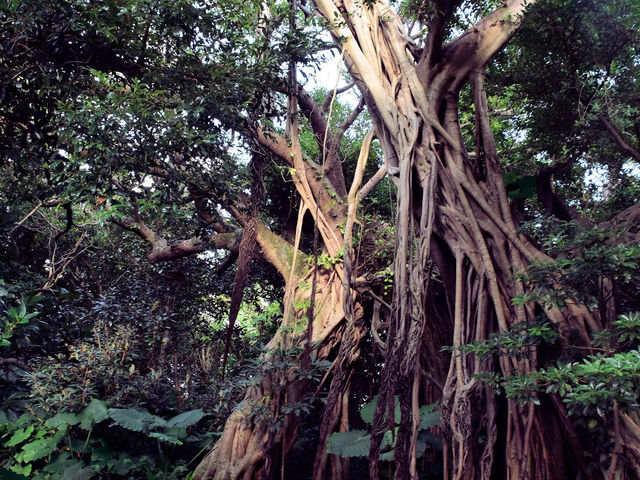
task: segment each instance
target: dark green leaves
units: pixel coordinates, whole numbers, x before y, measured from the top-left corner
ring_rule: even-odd
[[[177,415],[166,422],[166,426],[170,428],[174,427],[181,428],[185,428],[195,424],[203,418],[205,414],[200,408],[195,410],[188,411]]]
[[[328,453],[344,457],[365,457],[369,454],[370,438],[370,434],[360,430],[352,430],[354,431],[340,432],[332,434],[327,441],[326,449]]]
[[[27,427],[16,430],[9,440],[4,443],[4,447],[12,447],[17,445],[21,443],[25,440],[30,437],[34,430],[34,425],[30,425]]]
[[[367,403],[360,411],[360,415],[363,421],[368,424],[373,424],[374,413],[379,395],[375,395],[372,401]],[[401,416],[399,401],[397,396],[395,396],[394,401],[394,420],[396,424],[400,424]]]
[[[109,409],[109,417],[118,425],[129,430],[137,432],[146,432],[151,428],[164,426],[167,423],[162,419],[149,413],[148,411],[135,409],[116,409]]]
[[[46,425],[50,428],[66,428],[67,426],[71,426],[76,425],[81,422],[80,415],[76,415],[71,413],[65,412],[61,412],[46,421]],[[85,424],[88,423],[85,419]]]
[[[116,425],[141,436],[138,441],[143,442],[149,439],[171,445],[183,445],[183,440],[188,437],[187,428],[194,425],[206,415],[199,409],[184,412],[166,420],[143,409],[126,408],[115,408],[109,409],[103,400],[93,399],[79,414],[61,412],[50,418],[43,424],[32,417],[24,415],[12,423],[4,417],[3,429],[10,429],[11,434],[5,437],[3,447],[13,451],[13,470],[22,473],[31,473],[36,462],[44,458],[48,459],[43,471],[60,476],[55,478],[73,479],[86,479],[91,478],[104,468],[120,475],[125,475],[137,467],[133,459],[126,453],[101,446],[103,442],[97,439],[94,430],[96,425],[110,418]],[[70,451],[80,454],[91,453],[91,466],[71,456]]]
[[[337,432],[328,437],[326,449],[328,453],[344,457],[366,457],[369,453],[371,434],[361,430],[354,430],[345,432]],[[440,423],[440,413],[435,404],[420,406],[420,416],[419,437],[417,445],[417,456],[419,457],[424,453],[428,443],[436,446],[440,444],[439,440],[427,430]],[[381,446],[383,450],[379,458],[383,461],[393,461],[395,436],[397,432],[397,426],[401,421],[401,413],[397,395],[394,400],[394,422],[396,426],[394,432],[387,430],[384,435]],[[378,397],[377,395],[360,409],[360,415],[363,421],[368,424],[372,423]]]
[[[4,468],[0,468],[0,478],[3,480],[27,480],[30,478],[27,476],[25,476]]]
[[[504,181],[508,196],[515,199],[533,198],[536,194],[536,176],[532,175],[520,176],[512,172],[508,172],[503,175]]]
[[[432,404],[428,405],[424,405],[419,409],[420,415],[420,430],[426,430],[430,428],[434,427],[440,424],[440,410],[436,409],[436,404]]]
[[[85,430],[89,430],[96,424],[101,422],[107,418],[108,414],[106,403],[104,401],[97,399],[92,399],[86,408],[78,414],[78,418],[80,421],[80,427]]]
[[[131,431],[145,433],[151,438],[157,439],[161,441],[178,445],[182,444],[181,438],[186,437],[186,428],[193,425],[202,419],[205,414],[201,409],[191,410],[177,415],[169,420],[153,415],[146,410],[128,408],[130,409],[109,409],[109,416],[117,425]]]

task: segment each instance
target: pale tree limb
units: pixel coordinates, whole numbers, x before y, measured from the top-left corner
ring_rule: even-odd
[[[330,133],[328,124],[330,111],[328,111],[335,96],[351,88],[356,83],[352,83],[344,87],[335,89],[332,93],[328,95],[323,105],[319,106],[310,94],[305,91],[301,85],[297,84],[295,94],[300,111],[309,121],[313,134],[322,156],[325,160],[324,165],[324,173],[331,183],[337,194],[343,198],[347,195],[346,186],[341,163],[338,157],[338,151],[344,134],[361,113],[365,104],[361,101],[339,127],[334,134]],[[284,83],[277,88],[281,93],[288,93],[287,87]],[[265,133],[268,138],[273,133]]]
[[[538,1],[536,0],[509,0],[484,17],[471,28],[443,48],[443,55],[450,67],[465,75],[471,70],[485,66],[508,42],[513,36],[521,25],[525,10]]]
[[[305,202],[301,200],[300,204],[296,226],[293,255],[293,259],[288,280],[286,283],[284,298],[284,305],[285,305],[283,317],[285,320],[289,318],[291,308],[294,285],[294,278],[296,261],[299,250],[299,247],[301,239],[304,216],[308,208],[307,207]]]
[[[354,109],[338,128],[335,134],[334,134],[332,142],[338,145],[346,132],[359,116],[363,110],[365,105],[364,98],[361,98],[358,104]]]
[[[36,213],[41,206],[43,205],[41,201],[39,201],[37,205],[26,215],[18,222],[16,224],[8,233],[12,233],[16,228],[20,226],[29,219],[32,215]]]
[[[348,195],[347,220],[344,231],[344,248],[345,274],[343,280],[345,283],[345,302],[348,297],[347,295],[351,290],[351,286],[352,280],[346,270],[347,256],[351,262],[353,253],[352,240],[353,226],[356,219],[356,211],[360,198],[359,189],[361,184],[369,153],[371,144],[375,134],[375,130],[371,129],[366,135],[363,140],[357,163],[353,181]]]
[[[238,235],[235,233],[226,233],[216,234],[205,237],[194,237],[170,242],[165,238],[157,234],[143,222],[141,218],[113,219],[113,223],[135,234],[149,244],[151,249],[147,256],[147,260],[151,263],[173,260],[199,253],[212,249],[224,249],[237,253],[238,245],[237,246]]]
[[[361,189],[359,193],[359,198],[360,200],[364,199],[387,174],[387,168],[386,164],[381,166],[379,170],[369,179]]]
[[[320,433],[313,471],[313,480],[322,480],[327,463],[326,442],[329,435],[336,425],[338,420],[338,401],[348,387],[349,381],[345,370],[349,368],[359,344],[360,336],[357,331],[356,323],[354,280],[353,270],[354,260],[354,254],[352,244],[352,236],[358,202],[358,191],[361,184],[374,132],[373,128],[364,138],[359,155],[353,181],[348,196],[347,219],[344,230],[343,257],[343,272],[342,283],[343,297],[342,302],[345,321],[345,331],[336,363],[336,370],[332,380],[325,410],[320,427]]]
[[[338,226],[345,220],[344,212],[340,206],[331,207],[331,192],[326,190],[331,185],[326,179],[318,178],[318,169],[314,167],[310,161],[304,160],[298,141],[290,146],[285,138],[273,132],[266,133],[258,129],[256,138],[259,143],[281,158],[288,165],[295,170],[293,175],[296,188],[318,225],[328,251],[331,256],[335,257],[342,247],[342,235]],[[324,208],[316,208],[317,204]],[[330,211],[330,216],[324,213]]]

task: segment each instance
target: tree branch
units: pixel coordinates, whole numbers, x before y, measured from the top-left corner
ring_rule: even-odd
[[[122,220],[111,220],[116,224],[125,229],[135,234],[148,243],[151,247],[151,251],[147,256],[148,262],[153,263],[164,261],[173,260],[212,249],[226,249],[232,252],[238,252],[238,247],[237,243],[239,236],[235,233],[220,233],[204,237],[195,236],[187,239],[179,240],[169,243],[165,238],[158,235],[145,224],[140,217],[139,213],[134,208],[134,217]]]
[[[328,199],[338,193],[332,182],[331,178],[322,179],[320,173],[321,167],[310,159],[304,158],[305,172],[298,172],[302,175],[304,175],[312,191],[315,198],[322,202],[326,200],[320,197],[326,196]],[[257,135],[257,141],[275,155],[279,157],[290,167],[294,167],[293,159],[295,154],[285,138],[280,135],[273,132],[266,133],[258,128]],[[337,215],[341,213],[337,212],[333,213]]]
[[[338,154],[341,141],[346,131],[358,117],[363,110],[365,105],[363,96],[355,108],[339,127],[335,134],[331,136],[329,131],[327,131],[328,138],[327,141],[328,150],[325,154],[325,172],[335,189],[337,194],[343,198],[347,196],[346,184],[342,167]]]
[[[362,97],[358,104],[355,108],[350,114],[342,123],[339,127],[334,136],[332,143],[338,145],[338,146],[346,131],[352,125],[362,112],[365,106],[364,97]]]
[[[638,228],[640,225],[640,204],[635,204],[620,212],[611,219],[598,224],[598,228],[607,229],[622,229],[623,233],[621,238],[624,243],[634,243],[640,241],[640,229]]]
[[[433,65],[441,60],[442,46],[446,30],[446,26],[453,12],[461,2],[460,0],[453,1],[439,0],[432,5],[435,11],[427,21],[428,36],[425,40],[425,45],[420,62],[424,62],[427,65]]]
[[[73,219],[73,207],[71,202],[66,202],[63,206],[66,212],[66,227],[55,236],[54,241],[58,241],[63,235],[70,231],[74,224]]]
[[[329,119],[327,113],[334,96],[331,91],[321,108],[320,108],[311,95],[304,91],[301,85],[298,85],[296,95],[301,112],[309,119],[317,145],[325,160],[325,174],[331,182],[336,192],[343,199],[347,194],[343,171],[337,155],[341,141],[346,131],[358,117],[364,108],[364,101],[361,99],[358,105],[338,128],[337,132],[332,135],[328,126]],[[352,83],[335,91],[336,95],[351,88],[356,82]]]
[[[258,143],[268,149],[272,153],[281,158],[289,167],[293,167],[293,157],[294,153],[285,138],[280,135],[273,132],[265,133],[262,129],[258,129],[256,137]]]
[[[552,184],[552,176],[558,169],[558,167],[543,167],[538,173],[536,180],[536,188],[537,198],[544,208],[547,214],[552,215],[562,220],[569,221],[574,221],[586,228],[592,228],[591,222],[586,219],[576,210],[570,206],[558,195],[553,191]]]
[[[237,246],[238,234],[227,233],[225,234],[217,234],[204,237],[190,237],[192,238],[177,241],[170,244],[162,237],[160,242],[153,246],[152,251],[147,257],[151,263],[162,261],[172,260],[199,253],[212,249],[226,249],[233,252],[237,251],[238,245]]]
[[[335,90],[335,94],[338,95],[347,91],[354,87],[356,83],[357,82],[353,81],[348,84]],[[332,95],[328,95],[324,102],[322,106],[322,112],[327,113],[329,109],[332,99]]]
[[[387,174],[387,169],[386,164],[379,169],[361,189],[359,193],[359,200],[362,201],[375,187]]]
[[[636,160],[636,161],[640,162],[640,152],[629,145],[622,137],[618,132],[611,122],[603,113],[597,116],[599,120],[611,135],[615,142],[621,152],[630,156]]]
[[[303,90],[302,86],[298,85],[297,94],[298,104],[302,112],[309,120],[315,138],[321,150],[325,133],[327,130],[327,122],[326,111],[317,104],[310,94]]]
[[[524,11],[538,0],[507,0],[502,5],[479,21],[472,27],[452,42],[444,46],[442,52],[442,58],[446,59],[447,65],[439,75],[444,81],[453,74],[459,84],[472,70],[484,67],[498,51],[504,47],[520,27],[524,18]],[[429,66],[425,65],[427,71]]]

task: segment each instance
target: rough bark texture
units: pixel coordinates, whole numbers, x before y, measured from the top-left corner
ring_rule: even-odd
[[[293,443],[298,419],[291,415],[284,415],[280,408],[286,403],[305,401],[310,386],[294,372],[271,370],[263,372],[263,378],[257,386],[248,389],[241,407],[234,411],[226,423],[223,435],[212,450],[197,468],[194,479],[237,479],[268,478],[273,474],[274,452],[286,437],[285,453]],[[324,345],[316,352],[319,358],[326,357],[338,338],[328,338],[336,332],[336,328],[344,316],[341,306],[341,284],[331,275],[319,275],[319,284],[314,328],[313,343]],[[296,333],[294,328],[304,313],[302,309],[292,308],[290,316],[284,319],[280,330],[267,346],[263,359],[267,364],[271,357],[277,355],[276,350],[286,350],[301,342],[305,334]],[[309,299],[310,287],[294,289],[292,301],[296,303]],[[299,284],[306,276],[296,274],[293,280]]]
[[[284,315],[279,331],[267,346],[263,359],[267,365],[277,350],[286,350],[307,344],[310,335],[315,359],[324,360],[345,330],[336,328],[345,320],[345,305],[349,308],[349,319],[346,337],[356,344],[363,326],[353,323],[362,315],[360,309],[353,306],[353,293],[342,265],[338,263],[329,270],[307,267],[298,246],[303,217],[306,211],[313,217],[325,252],[332,257],[338,256],[343,248],[344,238],[340,226],[345,224],[347,213],[340,198],[346,193],[341,163],[337,157],[339,141],[362,108],[346,119],[334,135],[327,130],[331,104],[329,100],[320,108],[297,84],[293,74],[290,83],[288,139],[273,132],[256,131],[256,140],[292,169],[294,184],[301,198],[296,242],[293,246],[258,223],[257,238],[263,257],[277,268],[286,282]],[[264,372],[261,382],[247,391],[242,406],[231,415],[226,424],[222,437],[196,470],[195,479],[210,479],[267,478],[274,473],[274,453],[280,450],[282,459],[293,443],[298,420],[294,415],[283,415],[281,408],[284,404],[306,401],[312,386],[294,371],[275,371],[271,369]],[[304,158],[297,136],[297,111],[299,101],[304,115],[309,118],[323,158],[319,164]],[[305,312],[312,318],[311,325],[302,334],[297,327],[300,321],[306,322]],[[344,390],[348,388],[348,380],[335,390],[339,398],[344,398]],[[333,463],[332,472],[342,471],[341,462]],[[357,356],[349,349],[347,364]],[[337,404],[334,410],[341,416],[344,408]],[[345,359],[339,360],[337,370],[341,372]],[[296,306],[312,304],[309,310]],[[304,369],[305,355],[299,358]]]
[[[524,290],[516,275],[534,261],[551,260],[519,233],[511,214],[489,120],[483,73],[485,65],[508,41],[517,30],[529,1],[508,0],[453,42],[442,45],[443,30],[450,14],[459,2],[435,1],[432,9],[440,13],[424,19],[429,33],[421,50],[413,43],[401,20],[383,1],[364,6],[352,1],[315,0],[314,5],[327,20],[334,22],[333,36],[344,48],[348,68],[361,90],[376,125],[385,154],[388,171],[393,174],[398,188],[398,213],[394,293],[387,359],[382,373],[380,397],[375,413],[369,462],[371,478],[377,479],[380,444],[396,393],[400,399],[402,415],[395,452],[395,479],[416,478],[412,434],[416,428],[409,387],[419,376],[413,376],[426,322],[448,323],[454,347],[473,341],[483,341],[492,332],[507,332],[515,323],[532,321],[535,306],[517,307],[510,301]],[[504,451],[498,454],[498,413],[494,394],[473,376],[495,367],[468,355],[453,355],[442,393],[442,418],[447,440],[445,476],[456,479],[489,478],[499,472],[512,479],[556,479],[571,455],[579,457],[573,461],[581,465],[581,448],[577,439],[571,436],[558,443],[556,433],[573,429],[566,412],[548,405],[520,405],[508,399],[500,434],[504,441]],[[590,336],[601,328],[599,312],[593,313],[581,305],[571,304],[563,310],[547,310],[547,314],[556,324],[564,341],[589,346]],[[471,162],[460,132],[458,116],[458,92],[468,82],[472,87],[476,116],[475,161]],[[423,311],[428,293],[425,274],[429,257],[434,261],[449,293],[449,314],[432,318]],[[500,357],[497,367],[506,377],[535,370],[538,357],[534,349],[524,358]],[[632,468],[619,465],[615,475],[631,475]],[[505,458],[502,465],[494,465],[497,457]]]

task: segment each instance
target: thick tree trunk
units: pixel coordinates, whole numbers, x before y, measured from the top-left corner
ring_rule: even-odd
[[[300,351],[304,349],[307,306],[311,296],[311,272],[307,266],[302,252],[295,253],[297,267],[291,270],[294,254],[294,247],[260,225],[257,239],[264,257],[276,266],[287,282],[286,290],[292,294],[286,299],[285,316],[277,333],[267,346],[262,357],[265,366],[260,374],[261,378],[257,385],[249,388],[240,407],[234,411],[225,424],[223,435],[198,467],[194,479],[238,479],[269,478],[274,468],[274,453],[282,448],[287,452],[293,444],[298,419],[295,415],[282,413],[287,404],[309,401],[310,385],[299,368],[274,369],[273,365],[281,355],[300,364]],[[324,360],[340,338],[341,332],[337,327],[344,318],[342,307],[342,285],[340,277],[334,272],[322,272],[317,278],[312,344],[320,346],[315,351],[317,360]]]
[[[296,103],[294,97],[290,97],[289,141],[273,132],[269,134],[257,133],[257,141],[293,168],[293,180],[301,199],[296,232],[296,244],[292,245],[259,224],[257,231],[257,242],[261,248],[263,257],[275,266],[285,279],[284,317],[277,333],[267,346],[262,358],[265,365],[260,382],[248,390],[240,408],[234,412],[225,425],[223,435],[197,469],[195,478],[231,479],[269,478],[273,470],[273,453],[280,447],[281,463],[293,443],[298,420],[294,414],[282,414],[285,404],[308,401],[311,384],[304,377],[302,370],[308,368],[312,349],[315,360],[325,360],[346,329],[337,328],[345,318],[349,319],[346,330],[352,339],[363,327],[354,328],[353,319],[361,317],[361,309],[353,307],[352,272],[338,263],[329,270],[308,267],[304,254],[298,249],[303,219],[307,213],[313,217],[317,230],[316,235],[326,253],[335,258],[342,250],[346,240],[340,228],[347,220],[343,206],[331,198],[337,192],[330,179],[344,179],[340,162],[333,161],[338,147],[331,148],[332,154],[322,156],[327,162],[320,165],[304,160],[297,136]],[[301,91],[296,92],[308,114],[314,113],[318,138],[324,139],[328,119],[318,114],[318,110]],[[280,370],[273,369],[272,363],[286,351],[298,366]],[[329,145],[338,144],[343,133],[356,118],[353,114],[342,125],[338,134],[329,138]],[[332,461],[332,471],[339,472],[344,465]],[[342,372],[344,359],[339,356],[337,370]],[[349,194],[354,195],[360,184],[360,179]],[[289,82],[297,88],[294,74]],[[341,396],[348,383],[337,392]],[[359,169],[361,177],[365,163]]]
[[[456,346],[487,339],[491,333],[505,333],[516,323],[532,321],[535,309],[543,310],[559,330],[562,341],[589,349],[591,335],[601,328],[600,319],[582,305],[568,303],[563,310],[537,305],[514,306],[512,299],[525,291],[517,276],[531,263],[551,260],[518,232],[507,198],[488,115],[483,74],[485,65],[515,32],[530,1],[508,0],[449,45],[442,42],[447,21],[460,2],[432,1],[436,14],[426,21],[429,33],[421,49],[414,44],[399,17],[383,1],[361,3],[350,0],[314,0],[315,8],[333,25],[332,34],[343,49],[348,69],[361,90],[385,154],[386,167],[398,189],[394,294],[379,395],[374,418],[369,463],[371,479],[378,480],[378,458],[387,418],[393,418],[393,397],[398,394],[402,415],[395,446],[395,480],[417,479],[416,450],[420,393],[440,389],[445,459],[445,478],[459,479],[496,478],[543,480],[563,477],[567,461],[585,478],[599,478],[587,469],[578,435],[560,401],[554,397],[523,405],[509,399],[498,405],[494,392],[474,376],[496,370],[505,376],[529,373],[537,368],[537,351],[532,347],[525,356],[482,361],[473,356],[455,353],[446,368],[438,354],[444,332],[451,336],[443,342]],[[280,443],[285,452],[293,440],[297,418],[281,415],[282,403],[305,400],[307,384],[297,380],[293,369],[285,372],[266,372],[260,384],[247,392],[243,406],[227,422],[223,436],[197,470],[195,478],[267,478],[273,463],[272,454]],[[331,390],[332,400],[323,420],[314,478],[321,478],[328,462],[323,447],[340,414],[339,401],[349,384],[348,360],[356,351],[361,331],[350,305],[352,293],[347,264],[344,269],[318,277],[317,311],[313,322],[313,343],[325,345],[318,350],[318,358],[324,358],[337,339],[336,326],[345,319],[346,346],[339,356]],[[294,136],[290,146],[281,136],[260,134],[258,140],[295,169],[296,187],[319,228],[326,251],[335,256],[345,244],[339,226],[348,218],[342,210],[332,212],[330,197],[316,166],[304,161]],[[637,419],[622,415],[616,421],[616,450],[609,473],[617,478],[631,478],[640,438]],[[257,234],[265,257],[281,263],[291,304],[310,299],[310,288],[298,285],[305,273],[297,269],[293,276],[280,258],[292,258],[295,249],[272,248]],[[472,162],[459,129],[458,94],[465,84],[471,84],[476,116],[475,158]],[[300,317],[291,307],[270,348],[300,346],[303,336],[292,329]],[[428,304],[436,296],[429,288],[430,268],[437,268],[447,296],[438,307]],[[285,420],[281,429],[272,428],[278,420]],[[624,444],[628,462],[620,460]],[[267,363],[276,353],[264,353]]]
[[[416,381],[412,370],[419,352],[425,320],[424,306],[427,299],[425,272],[430,257],[435,261],[449,294],[449,321],[453,346],[487,339],[491,332],[507,332],[514,324],[533,320],[535,305],[514,306],[511,300],[525,290],[517,275],[531,263],[551,260],[519,233],[511,215],[489,119],[482,78],[485,65],[516,31],[529,0],[508,0],[464,34],[447,45],[440,44],[447,19],[460,2],[435,1],[432,7],[437,13],[427,21],[429,34],[422,49],[415,46],[399,17],[382,1],[364,5],[348,0],[314,0],[315,7],[333,26],[333,36],[344,48],[347,66],[361,89],[381,140],[389,172],[393,175],[398,189],[395,277],[392,323],[388,335],[392,344],[382,373],[380,397],[375,413],[369,462],[371,478],[377,480],[380,444],[394,393],[400,397],[402,417],[395,448],[395,479],[416,478],[415,465],[415,409],[408,386]],[[508,400],[506,412],[498,412],[494,393],[473,376],[497,368],[505,376],[529,373],[537,368],[537,353],[533,347],[524,358],[501,357],[496,365],[459,353],[453,355],[442,394],[442,420],[448,442],[445,464],[446,476],[454,479],[491,478],[501,470],[510,479],[552,479],[563,475],[565,462],[572,454],[586,479],[590,476],[584,467],[581,445],[573,434],[558,442],[558,432],[571,432],[573,427],[565,412],[546,401],[540,406]],[[564,342],[590,348],[590,336],[601,328],[599,319],[581,305],[569,304],[563,310],[543,308],[556,325]],[[472,86],[476,116],[475,159],[472,163],[458,125],[458,92],[468,82]],[[504,453],[496,453],[498,435],[503,438]],[[504,457],[503,465],[494,465],[497,456]],[[440,251],[432,255],[432,245],[437,245]],[[623,467],[616,474],[625,475]]]

